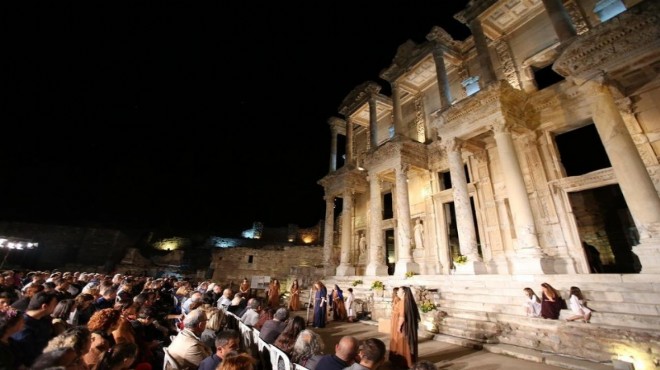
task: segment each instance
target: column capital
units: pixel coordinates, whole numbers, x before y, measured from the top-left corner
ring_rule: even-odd
[[[463,146],[465,142],[462,140],[458,138],[454,137],[446,137],[448,138],[443,137],[441,141],[441,145],[443,149],[447,152],[456,152],[460,151]]]
[[[410,165],[408,164],[403,164],[402,162],[402,164],[395,166],[396,173],[398,174],[407,175],[407,174],[410,169]]]
[[[504,120],[503,119],[499,119],[494,121],[491,125],[491,129],[495,134],[500,133],[511,133],[512,125]]]

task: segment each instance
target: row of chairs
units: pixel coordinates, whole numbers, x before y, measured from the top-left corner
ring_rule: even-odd
[[[240,321],[240,318],[231,312],[227,312],[227,327],[238,327],[242,337],[242,343],[246,351],[259,360],[261,370],[310,370],[305,367],[291,362],[287,354],[275,346],[267,343],[260,337],[260,331],[247,325]]]

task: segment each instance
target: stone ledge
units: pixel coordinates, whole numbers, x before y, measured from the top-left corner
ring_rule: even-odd
[[[506,344],[484,344],[483,349],[492,353],[510,356],[516,358],[539,363],[544,363],[550,365],[573,370],[612,370],[613,368],[610,364],[606,364],[594,362],[546,353],[529,349]]]

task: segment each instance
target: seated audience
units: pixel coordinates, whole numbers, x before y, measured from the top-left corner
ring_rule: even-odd
[[[199,370],[214,370],[218,368],[218,366],[228,354],[238,351],[240,347],[240,332],[233,330],[223,330],[218,333],[215,340],[215,345],[216,349],[212,355],[206,358],[200,363]]]
[[[283,331],[287,325],[286,321],[288,317],[288,310],[284,307],[277,309],[274,315],[272,320],[269,320],[264,323],[260,331],[260,338],[264,340],[267,344],[273,344],[275,340]]]
[[[305,328],[298,336],[294,344],[293,351],[291,357],[291,361],[301,365],[311,370],[315,370],[318,363],[323,355],[324,345],[323,341],[319,335],[313,331]]]
[[[354,363],[358,352],[358,342],[356,338],[352,336],[343,336],[335,347],[335,354],[324,355],[319,361],[316,367],[319,370],[341,370],[348,367]]]
[[[360,347],[359,352],[359,361],[344,369],[353,370],[377,370],[385,361],[386,347],[384,342],[376,338],[369,338],[364,341]]]
[[[206,326],[207,318],[205,312],[199,308],[190,312],[185,318],[183,323],[184,329],[179,332],[168,348],[170,354],[173,359],[185,369],[197,369],[202,361],[207,357],[211,355],[209,348],[201,341],[200,337]]]

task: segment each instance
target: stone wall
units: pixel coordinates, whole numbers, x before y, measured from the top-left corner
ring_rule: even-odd
[[[40,244],[37,249],[19,251],[14,249],[7,256],[5,268],[20,267],[38,269],[62,269],[68,267],[78,270],[108,272],[121,260],[129,247],[134,245],[139,239],[139,235],[129,235],[127,232],[103,228],[89,227],[77,227],[58,225],[48,225],[12,222],[0,222],[0,235],[5,237],[26,239]]]
[[[213,250],[210,266],[213,271],[212,280],[224,283],[232,281],[236,284],[246,277],[250,280],[252,276],[268,276],[279,279],[283,288],[288,283],[287,278],[294,275],[298,278],[302,288],[307,288],[310,281],[321,276],[316,272],[321,270],[323,253],[321,246],[267,246],[260,248],[248,248],[244,247],[230,248],[221,248]]]

